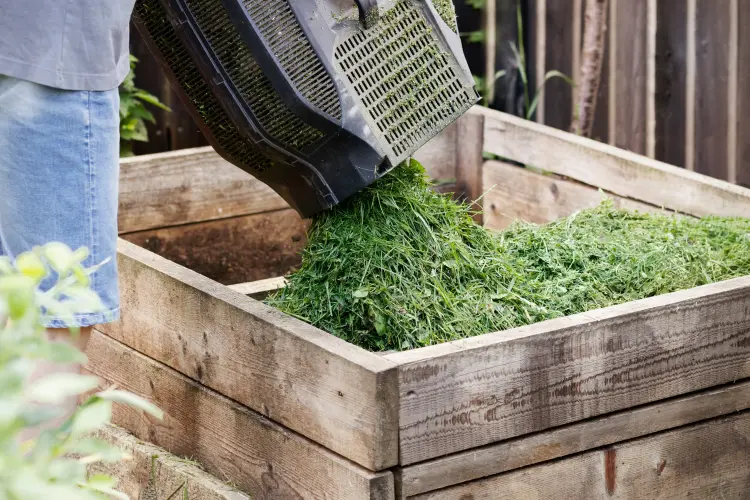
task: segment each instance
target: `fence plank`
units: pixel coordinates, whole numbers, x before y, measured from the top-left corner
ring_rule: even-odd
[[[738,105],[737,114],[739,118],[738,129],[737,172],[737,182],[750,188],[750,76],[750,30],[746,26],[745,20],[750,21],[750,2],[742,1],[739,4],[739,19],[743,28],[739,30],[738,35],[739,39],[738,44],[739,51],[738,56]]]
[[[656,50],[656,159],[675,165],[685,167],[686,74],[687,68],[686,50],[687,44],[687,5],[685,0],[658,0],[657,5],[657,16],[658,20]]]
[[[555,70],[560,71],[569,76],[573,76],[573,40],[572,31],[570,27],[573,19],[573,0],[554,0],[546,3],[546,45],[547,49],[545,67],[545,71]],[[545,101],[545,123],[550,126],[566,130],[570,127],[571,115],[572,89],[568,83],[560,79],[552,79],[545,84],[543,97]],[[544,75],[537,75],[539,83],[543,82]]]
[[[695,155],[695,167],[696,171],[724,180],[728,179],[727,161],[728,111],[728,66],[729,36],[731,21],[730,0],[697,0],[696,43],[696,108],[695,131],[696,148]]]
[[[642,154],[646,153],[646,109],[647,75],[646,53],[647,39],[647,0],[622,0],[615,2],[617,29],[616,35],[617,51],[615,55],[616,67],[616,126],[614,141],[616,146]]]

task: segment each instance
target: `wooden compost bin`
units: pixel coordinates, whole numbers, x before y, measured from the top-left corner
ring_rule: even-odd
[[[206,148],[125,160],[122,165],[119,261],[123,319],[95,333],[88,349],[90,369],[107,381],[149,398],[167,412],[164,422],[118,406],[113,421],[139,437],[178,455],[197,459],[209,472],[258,498],[373,499],[465,499],[750,498],[750,276],[437,346],[387,354],[370,353],[252,299],[281,284],[278,278],[294,266],[304,242],[305,223],[274,193]],[[688,215],[750,215],[750,191],[602,144],[500,113],[476,108],[425,147],[418,155],[444,189],[475,199],[484,192],[485,225],[500,229],[514,218],[546,222],[596,204],[607,195],[626,208],[678,211]],[[483,161],[483,151],[511,162]]]

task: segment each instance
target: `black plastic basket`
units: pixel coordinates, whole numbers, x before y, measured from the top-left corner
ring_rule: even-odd
[[[478,101],[473,78],[464,59],[450,0],[138,0],[133,21],[211,144],[227,160],[272,187],[305,218],[333,206],[367,186],[409,156]]]

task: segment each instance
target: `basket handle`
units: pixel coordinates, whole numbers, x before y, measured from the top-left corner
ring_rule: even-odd
[[[379,20],[378,0],[355,0],[358,7],[360,17],[360,21],[365,28],[368,29],[375,26]]]

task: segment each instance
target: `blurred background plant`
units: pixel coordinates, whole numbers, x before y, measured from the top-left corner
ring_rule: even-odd
[[[77,313],[102,310],[101,300],[89,287],[89,276],[95,268],[86,269],[82,264],[89,254],[85,247],[74,251],[59,243],[51,243],[18,256],[15,261],[0,255],[0,500],[70,500],[129,497],[115,490],[117,481],[106,475],[87,475],[87,466],[93,463],[119,461],[128,458],[121,451],[102,440],[92,437],[92,433],[111,421],[113,402],[128,404],[162,419],[162,412],[152,404],[130,393],[110,388],[94,394],[60,425],[53,424],[62,418],[60,405],[66,398],[79,397],[97,389],[100,381],[95,377],[72,373],[58,374],[31,381],[36,364],[43,361],[69,365],[86,363],[86,356],[72,345],[49,341],[44,329],[45,317],[54,316],[70,322]],[[47,279],[56,280],[47,291],[41,291],[40,284]],[[25,441],[22,435],[36,431],[37,437]],[[71,334],[78,334],[77,329],[71,329]]]
[[[154,95],[137,87],[135,83],[135,69],[138,62],[137,58],[130,55],[130,72],[119,87],[120,101],[120,127],[121,157],[133,156],[133,141],[148,142],[149,138],[146,122],[156,123],[153,113],[145,106],[149,104],[166,111],[171,111],[169,107],[165,105]]]

